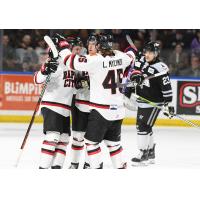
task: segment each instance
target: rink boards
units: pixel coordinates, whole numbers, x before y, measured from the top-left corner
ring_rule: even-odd
[[[0,76],[0,122],[29,122],[31,118],[34,108],[41,90],[41,88],[33,84],[33,74],[29,73],[23,74],[19,73],[15,74],[11,73],[1,73]],[[190,120],[196,123],[200,123],[200,79],[176,78],[171,78],[173,93],[173,101],[172,103],[175,108],[177,113]],[[156,123],[157,125],[168,126],[187,126],[186,122],[173,118],[174,119],[169,119],[164,116],[160,114]],[[135,124],[136,120],[136,110],[134,111],[126,110],[126,117],[122,124],[129,125]],[[35,121],[37,123],[42,123],[42,116],[36,116]]]

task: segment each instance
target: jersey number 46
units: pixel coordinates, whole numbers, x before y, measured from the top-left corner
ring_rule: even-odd
[[[105,79],[104,80],[102,84],[104,88],[105,89],[109,89],[111,90],[111,94],[116,94],[117,88],[117,83],[118,82],[120,83],[122,82],[123,74],[123,69],[118,69],[116,70],[109,70],[107,74]],[[117,81],[116,83],[116,78],[117,76]],[[118,90],[121,92],[121,89]]]

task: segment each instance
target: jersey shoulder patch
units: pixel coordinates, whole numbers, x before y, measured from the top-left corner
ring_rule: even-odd
[[[169,70],[168,66],[164,63],[163,62],[160,62],[156,63],[150,66],[153,68],[157,70],[158,72],[169,71]]]

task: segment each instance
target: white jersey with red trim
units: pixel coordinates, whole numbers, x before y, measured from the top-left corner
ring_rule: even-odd
[[[84,88],[82,89],[78,89],[76,92],[75,101],[75,105],[80,111],[85,112],[90,112],[89,101],[90,103],[90,89],[88,88]],[[87,76],[89,78],[88,72],[84,71],[81,72],[79,71],[76,72],[80,74],[80,76]]]
[[[71,105],[74,88],[75,80],[75,72],[71,70],[66,69],[66,68],[63,64],[63,63],[59,58],[59,65],[56,72],[51,74],[51,77],[46,89],[40,105],[40,110],[43,106],[44,107],[48,108],[66,117],[70,116]],[[41,71],[39,71],[35,73],[34,80],[35,84],[40,84],[44,83],[47,76],[46,75],[42,75]]]
[[[98,54],[94,56],[87,55],[85,56],[79,56],[72,54],[70,55],[70,50],[62,50],[59,55],[64,59],[64,64],[69,65],[72,70],[87,71],[89,75],[90,79],[90,109],[94,109],[98,111],[105,119],[110,120],[114,120],[123,119],[125,116],[125,110],[123,98],[123,95],[120,90],[117,86],[117,83],[122,81],[124,70],[134,61],[135,57],[134,53],[130,51],[131,52],[124,53],[120,51],[114,51],[114,56],[109,56],[103,57],[102,55]]]

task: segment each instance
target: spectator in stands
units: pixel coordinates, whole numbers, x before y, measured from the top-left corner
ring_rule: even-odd
[[[3,41],[2,40],[3,48],[3,68],[4,70],[8,70],[8,71],[12,70],[16,71],[16,68],[18,61],[19,63],[19,59],[17,57],[16,52],[14,48],[10,46],[10,40],[8,36],[9,35],[4,35],[2,39]]]
[[[38,57],[34,49],[32,48],[31,43],[31,36],[27,34],[25,35],[24,35],[20,44],[20,48],[17,48],[16,50],[18,57],[19,55],[21,66],[22,64],[22,71],[32,71],[37,67],[38,63]]]
[[[198,56],[194,55],[191,58],[190,68],[186,68],[182,70],[179,72],[179,76],[192,77],[200,77],[200,58]]]
[[[111,32],[112,36],[113,34],[114,41],[118,43],[119,45],[120,50],[123,50],[121,51],[125,50],[126,46],[127,48],[128,42],[127,44],[126,38],[122,30],[123,29],[112,29]]]
[[[149,40],[152,41],[156,41],[158,36],[158,30],[152,29],[154,30],[150,30],[149,33]]]
[[[188,76],[187,75],[194,77],[200,77],[200,57],[199,57],[195,55],[191,57],[191,67],[187,74],[184,75]]]
[[[47,57],[47,47],[46,43],[42,37],[40,39],[39,38],[37,42],[36,40],[37,45],[35,49],[35,51],[37,55],[38,59],[38,63],[37,64],[39,65],[34,65],[33,67],[33,71],[38,71],[43,63],[46,61]]]
[[[175,75],[177,76],[181,74],[181,71],[184,71],[188,66],[188,56],[183,50],[183,48],[182,43],[177,43],[173,52],[169,58],[169,63],[170,73],[171,75]]]
[[[172,30],[166,29],[162,30],[159,30],[158,29],[159,33],[158,37],[160,41],[161,39],[164,43],[163,44],[163,48],[167,48],[168,49],[172,48],[172,43],[171,45],[172,37]]]
[[[200,31],[199,29],[196,33],[196,35],[194,39],[192,41],[191,45],[191,49],[192,53],[197,54],[199,54],[200,56]]]
[[[173,36],[172,37],[172,42],[171,43],[172,47],[175,47],[177,43],[181,44],[182,46],[186,47],[186,45],[184,40],[183,31],[179,30],[176,30]]]
[[[142,40],[136,39],[134,40],[134,44],[139,51],[141,51],[143,47],[143,43],[140,41]]]
[[[143,29],[141,29],[137,31],[137,35],[136,38],[141,41],[142,45],[144,44],[146,39],[145,40],[145,35],[146,31]]]
[[[113,42],[113,49],[116,50],[120,50],[120,46],[118,42]]]
[[[87,44],[87,42],[89,35],[89,30],[87,29],[80,29],[79,36],[83,42],[84,46],[88,45]]]

